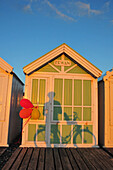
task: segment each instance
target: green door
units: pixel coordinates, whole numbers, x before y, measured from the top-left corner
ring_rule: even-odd
[[[92,120],[92,115],[91,94],[91,80],[85,80],[66,78],[54,78],[54,95],[52,103],[53,109],[50,121],[50,146],[76,146],[86,144],[93,144],[95,138],[93,134],[93,124],[90,123]],[[85,124],[87,121],[89,124]]]

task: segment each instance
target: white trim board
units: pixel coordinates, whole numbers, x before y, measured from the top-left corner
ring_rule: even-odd
[[[66,44],[63,44],[61,45],[48,53],[34,61],[23,68],[23,70],[25,74],[29,74],[45,64],[46,63],[47,63],[51,60],[55,58],[60,55],[60,54],[65,53],[70,56],[70,57],[81,65],[86,69],[92,74],[96,77],[100,77],[102,73],[102,71],[97,68],[87,60],[71,48]]]

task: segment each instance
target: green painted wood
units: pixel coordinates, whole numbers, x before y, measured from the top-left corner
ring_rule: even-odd
[[[70,79],[65,79],[64,82],[64,105],[72,105],[72,80]]]
[[[54,82],[54,94],[55,92],[54,101],[54,105],[61,105],[62,104],[62,100],[63,86],[63,79],[55,79]]]
[[[75,67],[68,71],[67,73],[71,73],[84,74],[89,74],[87,72],[80,67],[79,66],[75,66]]]
[[[58,125],[52,124],[51,126],[51,130],[50,143],[53,144],[60,144],[60,125]]]
[[[68,121],[72,121],[72,107],[64,107],[64,120]]]
[[[61,66],[57,66],[53,63],[57,60],[61,60],[61,56],[51,62],[51,64],[55,66],[60,72],[61,70]]]
[[[91,80],[84,80],[83,83],[83,105],[86,106],[91,106]]]
[[[45,141],[45,125],[41,124],[39,125],[38,126],[38,130],[37,141]]]
[[[82,133],[82,126],[80,125],[73,125],[73,143],[76,144],[82,144],[82,136],[83,138]]]
[[[45,92],[46,84],[46,80],[42,79],[40,79],[39,92],[39,104],[44,104],[45,102]]]
[[[83,121],[91,121],[91,108],[85,108],[84,106],[83,111]]]
[[[80,107],[74,107],[73,112],[73,120],[76,121],[82,121],[82,108]]]
[[[81,107],[82,103],[82,80],[74,80],[74,105],[78,106],[79,104]]]
[[[44,106],[40,106],[38,107],[40,114],[39,120],[44,120]]]
[[[33,79],[32,82],[32,90],[31,101],[33,104],[37,104],[38,98],[38,79]]]
[[[59,72],[48,64],[46,65],[37,71],[38,72],[57,72],[57,73]]]
[[[71,125],[62,125],[62,144],[71,144]]]
[[[62,110],[61,106],[57,107],[54,107],[53,116],[53,120],[62,120]]]
[[[34,141],[34,136],[36,132],[36,125],[34,124],[28,124],[28,141]]]
[[[74,65],[76,64],[72,61],[65,55],[64,60],[68,60],[71,61],[71,66],[64,66],[64,71],[68,70],[70,68]]]
[[[83,141],[85,144],[92,144],[93,143],[93,135],[91,133],[93,133],[93,126],[92,125],[84,125],[84,128],[86,131],[84,131],[84,138]],[[90,132],[91,132],[91,133]]]

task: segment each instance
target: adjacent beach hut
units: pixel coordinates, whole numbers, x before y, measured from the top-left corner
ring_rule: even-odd
[[[104,75],[99,79],[98,86],[99,107],[99,145],[101,145],[107,147],[113,147],[113,69],[109,70],[111,71],[107,71],[105,75]]]
[[[19,116],[20,106],[20,101],[23,97],[23,86],[24,84],[22,82],[13,71],[13,67],[11,66],[5,61],[1,58],[0,59],[0,146],[8,146],[9,143],[10,145],[21,132],[22,121]]]
[[[90,147],[98,144],[98,95],[97,78],[101,76],[102,72],[92,64],[71,48],[67,44],[63,44],[41,57],[24,67],[23,70],[26,76],[25,87],[25,98],[29,99],[35,107],[38,103],[40,114],[39,120],[35,120],[31,119],[25,127],[24,132],[22,136],[22,146],[50,147]]]

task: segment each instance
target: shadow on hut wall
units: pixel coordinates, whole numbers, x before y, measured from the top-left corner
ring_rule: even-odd
[[[55,120],[58,122],[54,122],[52,121],[51,125],[50,140],[50,144],[51,146],[60,145],[60,139],[64,146],[67,146],[67,144],[71,144],[71,139],[73,135],[73,146],[79,147],[77,145],[82,143],[87,144],[93,143],[93,138],[94,140],[94,147],[96,144],[96,138],[94,134],[92,132],[92,127],[91,129],[90,125],[84,125],[84,127],[82,130],[82,125],[78,125],[77,122],[80,121],[79,114],[80,113],[74,112],[73,113],[73,119],[74,121],[72,123],[72,114],[70,114],[70,115],[65,112],[64,113],[64,121],[66,121],[66,125],[62,125],[62,130],[63,134],[61,135],[60,131],[60,127],[59,123],[62,119],[62,109],[61,105],[59,101],[54,100],[55,96],[55,92],[50,92],[49,94],[48,92],[49,101],[46,103],[45,104],[43,110],[43,116],[44,114],[44,109],[46,113],[46,128],[49,128],[47,127],[48,119],[48,112],[50,108],[51,110],[52,105],[52,101],[55,107],[56,105],[56,110],[54,106],[54,109],[53,120]],[[36,140],[37,136],[44,132],[45,135],[45,126],[41,125],[40,126],[39,131],[38,129],[36,133],[34,136],[34,143],[37,148],[38,146]],[[46,136],[46,144],[48,140],[48,138],[49,136]],[[73,125],[73,130],[71,130],[71,125]],[[52,117],[52,115],[49,116]],[[84,140],[83,138],[84,135]]]

